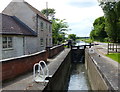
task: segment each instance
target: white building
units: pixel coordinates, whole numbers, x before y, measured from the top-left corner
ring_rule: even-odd
[[[52,29],[51,22],[39,11],[26,2],[25,2],[21,0],[23,2],[14,2],[12,1],[3,11],[3,16],[11,17],[13,19],[10,19],[10,20],[5,22],[3,17],[2,21],[2,25],[4,24],[4,22],[9,25],[9,24],[11,20],[17,23],[18,23],[17,27],[18,25],[22,25],[22,27],[27,28],[23,30],[21,27],[21,26],[19,28],[13,27],[13,25],[10,26],[7,32],[7,34],[4,34],[3,28],[5,25],[3,26],[2,26],[2,30],[0,38],[0,43],[2,43],[0,47],[2,48],[0,52],[2,52],[0,56],[0,59],[8,58],[13,57],[29,54],[33,53],[38,52],[45,49],[47,47],[51,47],[52,45]],[[9,44],[9,40],[11,41],[10,43],[12,44],[12,48],[9,48],[9,45],[5,50],[4,46],[4,42],[6,41],[6,44],[10,45]],[[10,34],[11,30],[10,32],[11,29],[15,31],[17,33],[15,34]],[[28,31],[28,29],[31,34],[29,35],[24,34],[28,32]],[[21,29],[23,33],[19,33],[19,32]],[[26,29],[27,31],[25,31]],[[12,38],[12,42],[11,40]],[[4,15],[5,14],[7,15]]]

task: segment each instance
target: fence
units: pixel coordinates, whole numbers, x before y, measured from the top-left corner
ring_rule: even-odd
[[[117,53],[115,52],[120,53],[120,43],[108,43],[108,54],[111,53]]]

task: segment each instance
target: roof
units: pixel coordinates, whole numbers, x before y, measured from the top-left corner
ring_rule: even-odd
[[[17,35],[32,36],[37,36],[37,33],[30,28],[16,17],[15,16],[11,16],[3,14],[0,13],[0,16],[3,16],[1,17],[0,18],[0,23],[2,23],[2,30],[0,30],[0,34],[5,35]]]
[[[28,3],[24,1],[25,4],[34,12],[40,16],[38,17],[40,17],[46,21],[50,23],[53,23],[47,19],[45,15],[44,17],[44,14],[43,14],[38,10],[32,6]]]

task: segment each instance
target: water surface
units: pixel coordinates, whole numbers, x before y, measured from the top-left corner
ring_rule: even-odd
[[[72,90],[91,90],[87,75],[86,73],[85,66],[84,64],[74,64],[72,68],[72,72],[71,72],[69,84],[68,88],[68,92],[70,92]]]

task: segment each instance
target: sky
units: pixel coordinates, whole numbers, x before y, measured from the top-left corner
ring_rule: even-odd
[[[93,27],[93,25],[92,25],[95,19],[99,17],[104,15],[102,10],[97,1],[98,0],[24,0],[27,2],[37,9],[40,10],[41,10],[45,8],[46,8],[46,2],[48,2],[48,8],[54,8],[56,11],[55,17],[61,19],[66,19],[65,22],[67,22],[69,26],[69,29],[72,29],[68,31],[67,34],[76,34],[77,36],[84,37],[88,37]],[[2,12],[2,10],[13,0],[0,0],[0,12]]]

